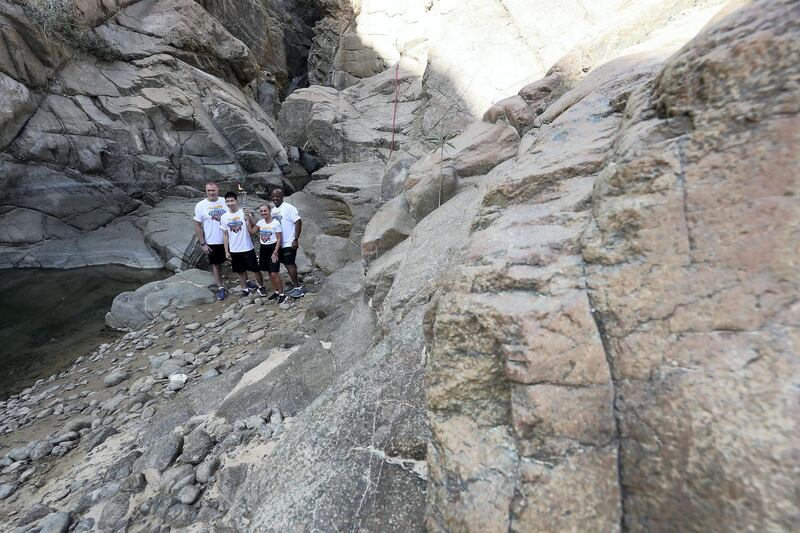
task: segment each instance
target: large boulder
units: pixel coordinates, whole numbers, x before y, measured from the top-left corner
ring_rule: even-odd
[[[322,289],[309,307],[308,314],[319,318],[323,318],[340,313],[342,309],[342,302],[351,302],[364,287],[364,279],[363,268],[359,262],[353,262],[339,269],[326,279]]]
[[[141,0],[122,10],[106,23],[96,28],[96,32],[123,58],[129,60],[160,54],[170,54],[220,77],[232,77],[246,83],[256,76],[258,64],[247,46],[232,35],[221,24],[196,2],[189,0]]]
[[[148,283],[134,291],[121,293],[114,299],[111,309],[106,315],[106,324],[114,329],[127,330],[138,330],[148,324],[163,311],[169,309],[181,309],[191,306],[214,302],[214,296],[208,288],[215,283],[211,274],[202,270],[191,269],[177,274],[165,280]]]
[[[0,247],[0,268],[76,268],[112,264],[145,269],[156,269],[164,267],[164,261],[148,246],[142,233],[136,226],[133,217],[122,217],[105,226],[85,233],[65,232],[63,238],[46,241],[26,247]],[[28,214],[25,210],[15,209],[10,214]],[[37,225],[43,219],[33,216],[29,218]],[[15,231],[16,226],[7,226],[7,232]],[[48,223],[52,220],[45,218],[43,222]],[[26,220],[23,215],[18,220]]]
[[[373,332],[375,325],[375,312],[369,308],[361,290],[363,286],[363,276],[359,271],[357,283],[359,291],[337,301],[336,306],[317,327],[314,335],[298,348],[274,350],[270,357],[244,375],[238,385],[224,399],[215,413],[231,422],[262,413],[266,406],[278,408],[284,415],[294,417],[318,400],[341,375],[360,360],[373,342]],[[340,288],[336,291],[345,295],[349,287]],[[338,282],[328,280],[329,285]]]
[[[0,150],[5,149],[16,137],[28,118],[35,110],[38,100],[25,85],[0,72]]]
[[[399,64],[397,72],[392,68],[362,81],[340,92],[334,88],[317,86],[297,90],[283,102],[277,123],[277,132],[287,144],[302,147],[315,154],[325,163],[357,162],[375,160],[388,154],[393,137],[397,145],[409,140],[421,92],[421,67],[417,62],[405,61]],[[396,76],[399,99],[396,112],[394,108]],[[395,127],[395,135],[391,134],[393,122]]]
[[[236,529],[293,529],[299,522],[320,530],[424,531],[419,517],[425,506],[427,425],[424,408],[424,378],[423,337],[419,335],[425,309],[417,309],[394,328],[388,337],[371,349],[372,338],[365,335],[370,314],[367,306],[360,302],[342,329],[332,340],[331,348],[316,355],[317,367],[331,366],[328,384],[307,407],[293,416],[291,425],[268,449],[266,458],[250,465],[249,473],[231,505],[225,522]],[[252,388],[251,394],[259,392],[267,402],[275,395],[273,388],[287,378],[279,374]],[[311,384],[321,376],[315,372],[308,372],[304,381]],[[315,507],[318,513],[308,513]]]
[[[371,262],[367,263],[368,268],[364,285],[365,292],[371,299],[371,305],[379,312],[382,310],[383,304],[397,274],[402,266],[403,262],[407,259],[406,248],[408,241],[404,240],[387,252]]]
[[[320,199],[338,201],[347,205],[351,215],[349,237],[358,243],[361,239],[367,224],[374,215],[381,196],[381,186],[384,168],[384,164],[379,162],[329,165],[320,169],[314,173],[314,180],[303,190],[307,193]]]
[[[417,221],[410,213],[408,202],[405,195],[400,195],[385,203],[376,213],[367,226],[362,242],[362,251],[365,262],[368,266],[372,262],[404,240],[411,234]]]
[[[383,166],[379,163],[349,163],[326,166],[314,173],[314,180],[300,192],[292,195],[287,200],[297,207],[303,220],[303,229],[300,239],[301,247],[314,263],[325,272],[330,273],[351,261],[361,259],[360,243],[367,224],[376,212],[380,194]]]
[[[136,225],[140,228],[148,245],[160,256],[165,263],[183,268],[196,265],[204,260],[204,256],[198,245],[193,228],[193,221],[194,207],[198,200],[199,194],[197,198],[168,197],[146,212],[136,221]]]
[[[550,105],[575,86],[585,74],[582,65],[582,55],[580,51],[576,51],[567,55],[558,62],[547,72],[545,77],[523,87],[516,95],[499,101],[486,111],[483,117],[484,121],[495,123],[499,120],[504,120],[512,126],[522,135],[532,128],[541,126],[540,117]]]
[[[310,246],[303,248],[316,266],[326,273],[331,273],[342,267],[346,264],[352,261],[360,261],[361,257],[361,251],[360,247],[348,238],[320,234],[313,238]]]

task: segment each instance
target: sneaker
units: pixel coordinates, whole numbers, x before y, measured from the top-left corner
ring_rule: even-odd
[[[248,279],[246,282],[246,288],[251,289],[257,289],[258,287],[258,285],[253,281]]]
[[[278,298],[279,298],[279,293],[275,292],[273,292],[273,293],[270,297],[269,295],[268,301],[273,301]]]
[[[293,298],[300,298],[305,296],[305,293],[303,289],[299,287],[296,287],[286,293],[287,295],[292,297]]]
[[[222,301],[226,298],[227,294],[227,292],[224,287],[219,287],[216,296],[217,300]]]
[[[263,287],[259,287],[257,292],[260,297],[266,297],[268,294],[268,292],[266,288],[262,286]]]
[[[242,289],[241,296],[239,297],[243,298],[246,297],[250,295],[251,291],[249,288],[244,288],[246,289]]]
[[[285,303],[287,299],[287,295],[285,294],[278,296],[278,303],[279,305]]]

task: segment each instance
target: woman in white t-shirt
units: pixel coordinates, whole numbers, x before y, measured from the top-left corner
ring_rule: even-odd
[[[251,229],[252,235],[258,235],[260,248],[259,257],[259,266],[261,271],[269,274],[274,293],[267,299],[271,301],[277,299],[279,304],[284,303],[286,299],[280,278],[279,245],[282,239],[281,228],[281,223],[272,217],[270,206],[262,205],[259,209],[262,218]]]

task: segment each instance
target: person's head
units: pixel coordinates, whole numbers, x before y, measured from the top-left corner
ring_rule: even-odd
[[[232,212],[238,211],[238,195],[232,191],[225,194],[225,202],[228,208]]]
[[[270,222],[272,219],[270,206],[266,204],[264,204],[259,207],[259,211],[261,215],[266,222]]]
[[[214,182],[207,182],[205,185],[205,190],[208,201],[217,201],[219,196],[219,190],[217,184]]]
[[[284,195],[284,191],[280,188],[275,188],[271,194],[271,198],[276,207],[279,207],[283,202]]]

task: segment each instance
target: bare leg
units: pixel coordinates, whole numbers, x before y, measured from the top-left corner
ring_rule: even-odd
[[[258,272],[254,272],[253,274],[257,283],[259,287],[263,287],[264,283],[263,277],[260,271]]]
[[[273,290],[280,295],[283,291],[282,282],[278,273],[270,273],[270,279]]]
[[[222,278],[221,269],[221,265],[211,265],[213,277],[214,277],[215,281],[220,288],[224,288],[224,283]]]
[[[245,272],[240,272],[242,273],[238,273],[239,281],[240,288],[245,289],[246,287],[246,283],[247,277]]]
[[[297,269],[296,265],[286,265],[287,270],[294,286],[296,287],[300,285],[298,280]]]

